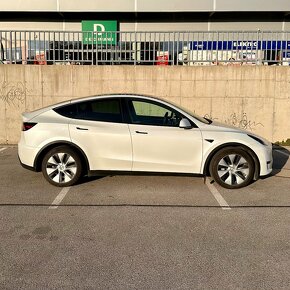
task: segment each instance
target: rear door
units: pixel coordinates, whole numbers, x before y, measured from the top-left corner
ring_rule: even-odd
[[[66,114],[70,117],[69,130],[72,142],[80,147],[84,151],[88,158],[90,166],[90,170],[113,170],[130,171],[132,168],[132,147],[130,134],[128,124],[124,123],[120,100],[117,98],[105,98],[81,102],[70,105],[72,111]]]

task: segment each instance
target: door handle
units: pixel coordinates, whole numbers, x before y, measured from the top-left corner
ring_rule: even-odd
[[[86,128],[76,127],[76,129],[81,130],[89,130]]]
[[[138,134],[148,134],[148,132],[140,131],[134,131]]]

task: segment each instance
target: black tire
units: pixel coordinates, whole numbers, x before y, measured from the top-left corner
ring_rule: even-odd
[[[254,175],[255,170],[255,166],[254,162],[252,158],[246,151],[239,147],[228,147],[222,149],[215,154],[211,160],[209,168],[211,177],[220,185],[225,188],[231,189],[235,189],[244,187],[248,185],[252,182]]]
[[[65,187],[70,186],[76,184],[79,180],[81,176],[82,172],[82,163],[80,158],[78,154],[74,150],[67,146],[59,146],[54,148],[47,152],[42,161],[42,172],[46,180],[50,183],[56,186],[61,187]]]

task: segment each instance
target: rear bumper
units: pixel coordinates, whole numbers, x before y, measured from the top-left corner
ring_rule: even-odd
[[[23,168],[33,171],[36,171],[36,168],[32,166],[27,165],[21,162],[19,155],[18,154],[18,158],[20,163]]]
[[[18,157],[21,164],[24,168],[33,170],[35,171],[36,169],[34,165],[35,165],[35,161],[34,163],[38,150],[38,148],[27,146],[21,139],[19,143],[18,144]]]

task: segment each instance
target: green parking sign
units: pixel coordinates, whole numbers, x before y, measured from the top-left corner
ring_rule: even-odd
[[[116,45],[116,37],[117,25],[117,21],[102,21],[92,20],[90,21],[82,21],[83,41],[84,44],[91,44],[112,45]]]

